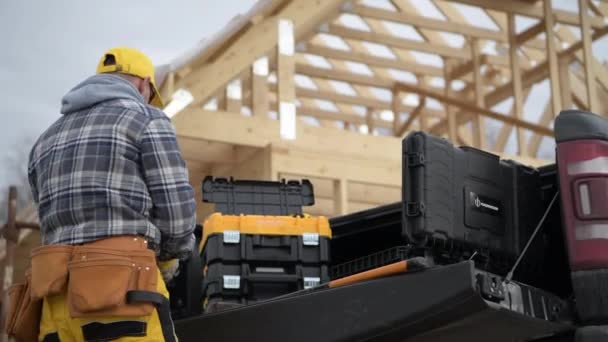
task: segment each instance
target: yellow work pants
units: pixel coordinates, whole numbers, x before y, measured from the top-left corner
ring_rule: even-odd
[[[160,322],[157,309],[150,316],[134,317],[102,317],[80,318],[71,318],[69,311],[65,293],[50,297],[44,298],[40,328],[39,342],[58,342],[108,341],[133,342],[137,341],[156,342],[164,342],[163,328]],[[159,271],[158,276],[158,292],[168,299],[169,295]],[[170,334],[175,335],[172,326]]]

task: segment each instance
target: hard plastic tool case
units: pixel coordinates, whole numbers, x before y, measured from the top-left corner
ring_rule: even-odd
[[[286,215],[303,214],[302,207],[314,205],[314,191],[312,183],[305,179],[300,181],[292,180],[270,181],[236,180],[232,178],[224,178],[207,176],[202,183],[203,202],[216,204],[214,212],[232,215],[246,214],[255,215]]]
[[[237,304],[250,304],[303,289],[310,288],[329,281],[330,244],[331,234],[328,221],[325,217],[243,215],[224,215],[215,212],[204,223],[203,235],[200,246],[203,271],[203,292],[205,311],[209,312]]]
[[[425,256],[433,259],[436,264],[451,264],[472,258],[472,252],[455,249],[459,243],[454,243],[451,248],[448,240],[433,239],[434,244],[430,244],[423,248],[417,248],[406,241],[402,234],[402,213],[403,205],[399,202],[332,218],[330,222],[333,236],[331,242],[332,264],[332,278],[339,278],[415,256]],[[561,210],[560,205],[552,205],[545,221],[514,274],[514,279],[555,294],[562,298],[569,298],[572,294],[570,275],[562,231]],[[538,168],[540,179],[540,187],[534,190],[540,193],[543,208],[547,208],[559,188],[556,163]],[[509,258],[507,264],[500,258],[489,255],[489,261],[477,256],[473,258],[477,267],[484,270],[499,270],[499,274],[505,274],[504,269],[513,267],[513,259]]]
[[[507,160],[502,160],[496,155],[469,147],[454,147],[447,140],[429,135],[423,132],[413,132],[403,140],[403,179],[402,196],[403,234],[407,242],[417,246],[441,246],[464,253],[491,254],[495,261],[502,257],[505,268],[521,252],[545,210],[542,200],[540,177],[538,170]],[[542,248],[536,248],[530,251],[533,259],[542,258]]]

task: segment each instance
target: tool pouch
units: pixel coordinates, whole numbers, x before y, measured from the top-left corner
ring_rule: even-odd
[[[42,299],[38,298],[32,298],[31,293],[31,273],[29,269],[26,273],[25,282],[11,286],[8,291],[8,301],[7,314],[4,328],[8,336],[13,338],[19,342],[37,342],[38,338],[40,322],[42,311]]]
[[[42,298],[59,294],[65,291],[68,278],[68,269],[67,265],[71,258],[74,247],[66,245],[50,245],[34,248],[31,253],[32,276],[31,291],[32,298]]]
[[[69,309],[72,317],[111,316],[129,317],[134,316],[146,316],[151,314],[154,309],[153,303],[126,303],[127,292],[134,290],[157,292],[158,270],[156,264],[154,251],[148,250],[123,250],[101,247],[89,246],[75,247],[72,259],[67,266],[69,275],[67,296]]]

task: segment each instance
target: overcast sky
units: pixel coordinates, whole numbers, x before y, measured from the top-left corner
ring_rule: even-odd
[[[6,158],[14,149],[28,150],[37,136],[59,117],[60,99],[67,91],[81,80],[94,73],[97,62],[103,52],[110,47],[124,45],[135,47],[147,53],[157,65],[165,64],[196,46],[204,38],[210,36],[222,28],[235,15],[246,12],[257,1],[253,0],[232,0],[226,1],[204,0],[128,0],[85,1],[81,0],[0,0],[0,35],[2,42],[2,51],[0,55],[0,112],[3,121],[0,128],[0,187],[4,187],[11,181],[12,173],[7,171]]]

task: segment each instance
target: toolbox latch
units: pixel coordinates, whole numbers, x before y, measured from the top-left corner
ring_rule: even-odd
[[[223,278],[223,288],[226,289],[240,289],[240,279],[241,277],[237,275],[224,275]]]
[[[424,212],[424,204],[420,202],[406,202],[406,216],[410,217],[414,217],[422,215]]]
[[[423,166],[425,162],[425,159],[423,154],[418,152],[407,153],[407,163],[408,167],[412,168],[415,167]]]
[[[227,230],[223,232],[223,242],[227,244],[238,244],[240,241],[240,231],[232,230]]]
[[[320,278],[318,277],[304,277],[303,279],[304,289],[307,289],[319,286],[320,284]]]
[[[317,233],[303,233],[303,245],[308,246],[318,246],[319,244],[319,234]]]

